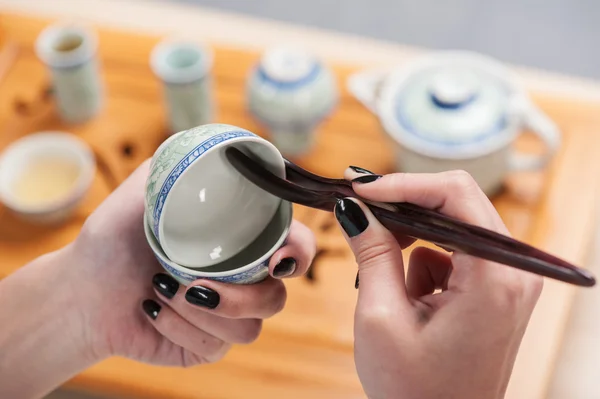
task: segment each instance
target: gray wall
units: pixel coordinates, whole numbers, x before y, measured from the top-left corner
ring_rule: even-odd
[[[375,38],[438,49],[465,49],[483,52],[507,62],[600,79],[600,57],[597,43],[600,36],[600,0],[368,0],[164,0],[193,4],[279,20],[357,34]]]

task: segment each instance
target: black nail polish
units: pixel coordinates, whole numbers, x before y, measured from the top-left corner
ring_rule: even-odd
[[[360,167],[354,166],[353,167],[352,165],[348,167],[350,168],[357,173],[366,174],[374,174],[374,173],[366,169]]]
[[[373,182],[381,178],[383,176],[379,175],[373,174],[371,175],[367,175],[358,177],[352,180],[353,183],[359,183],[364,184]]]
[[[153,278],[152,283],[159,293],[168,299],[172,299],[178,291],[179,287],[179,283],[175,279],[168,275],[163,273],[157,273]]]
[[[356,276],[355,283],[355,289],[358,289],[359,287],[359,273],[358,271]]]
[[[335,209],[335,215],[338,221],[348,236],[352,238],[362,233],[368,226],[368,220],[359,205],[350,199],[344,198],[345,199],[338,200]]]
[[[195,305],[212,309],[216,308],[219,304],[220,300],[220,295],[215,291],[209,288],[201,286],[193,286],[186,291],[185,297],[188,302]]]
[[[295,272],[297,264],[296,260],[290,257],[282,259],[274,268],[273,271],[273,277],[279,278],[286,277],[291,275]]]
[[[156,301],[149,299],[143,301],[142,306],[144,311],[152,320],[156,320],[161,309],[161,307]]]

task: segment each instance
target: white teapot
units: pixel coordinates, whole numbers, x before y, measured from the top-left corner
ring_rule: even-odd
[[[539,170],[545,166],[560,146],[560,134],[556,125],[532,103],[522,87],[508,69],[495,60],[475,53],[459,51],[442,51],[425,56],[404,67],[391,72],[369,71],[358,73],[348,79],[348,90],[369,109],[377,115],[383,128],[395,144],[397,171],[410,173],[429,172],[463,169],[471,174],[486,194],[490,196],[498,192],[507,173],[514,171]],[[516,152],[511,146],[524,128],[530,130],[545,143],[544,154],[534,155]]]

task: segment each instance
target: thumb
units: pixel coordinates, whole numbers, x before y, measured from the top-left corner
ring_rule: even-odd
[[[404,267],[401,248],[392,233],[382,226],[366,206],[357,200],[349,198],[338,200],[334,213],[355,256],[359,268],[360,288],[358,297],[357,312],[366,311],[379,311],[392,312],[411,308],[406,289]]]

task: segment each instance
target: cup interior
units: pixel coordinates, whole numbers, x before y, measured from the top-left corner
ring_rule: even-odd
[[[56,51],[61,52],[70,52],[75,50],[82,46],[84,38],[79,32],[65,31],[56,36],[55,40],[52,44],[52,48]]]
[[[180,46],[182,47],[175,48],[169,53],[166,58],[166,62],[171,68],[178,69],[183,69],[191,67],[197,65],[201,62],[202,55],[197,49],[184,46]]]
[[[272,220],[282,200],[264,191],[250,182],[232,167],[225,157],[225,149],[234,146],[257,159],[280,177],[283,173],[281,156],[275,147],[258,138],[245,138],[241,141],[235,141],[211,148],[203,154],[181,174],[173,185],[165,200],[158,226],[160,243],[165,253],[175,262],[186,267],[196,268],[213,266],[226,261],[250,245]]]
[[[204,78],[209,72],[213,62],[213,56],[211,51],[207,47],[195,42],[184,40],[167,39],[156,45],[152,52],[150,62],[152,68],[155,74],[162,80],[167,83],[183,84],[192,82]]]
[[[219,277],[241,272],[265,261],[270,258],[276,250],[282,246],[288,235],[292,220],[292,204],[286,201],[281,201],[276,213],[267,225],[252,243],[230,259],[212,266],[199,269],[190,268],[182,266],[173,261],[167,256],[154,236],[149,225],[145,222],[146,218],[144,216],[144,227],[147,240],[153,251],[158,258],[172,267],[178,270],[198,277],[207,276]]]

